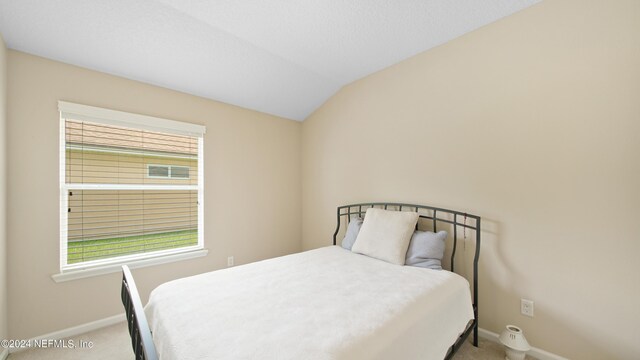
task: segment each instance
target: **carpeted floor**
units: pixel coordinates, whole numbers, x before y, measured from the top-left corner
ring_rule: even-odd
[[[74,360],[127,360],[134,359],[130,341],[125,322],[80,335],[71,338],[77,346],[83,341],[89,341],[93,342],[92,348],[47,348],[31,349],[17,352],[10,355],[7,360],[55,360],[59,359]],[[473,347],[470,343],[465,344],[456,355],[453,359],[460,360],[478,359],[481,360],[502,360],[505,356],[501,346],[495,343],[481,339],[478,348]]]

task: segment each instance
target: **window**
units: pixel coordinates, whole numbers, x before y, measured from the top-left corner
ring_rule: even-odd
[[[172,178],[188,179],[189,177],[189,167],[181,166],[171,166],[170,169],[170,173],[169,177]]]
[[[148,177],[155,178],[169,178],[169,166],[159,165],[149,165],[148,168]]]
[[[189,166],[165,165],[159,165],[147,164],[147,176],[151,178],[177,179],[189,179]]]
[[[197,125],[63,102],[59,102],[61,118],[61,175],[61,225],[60,256],[61,272],[125,263],[203,249],[203,204],[202,155],[204,127]]]

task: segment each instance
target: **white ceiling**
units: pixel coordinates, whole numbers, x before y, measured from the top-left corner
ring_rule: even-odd
[[[0,30],[9,48],[80,66],[296,120],[303,120],[344,85],[534,4],[540,0],[179,0],[0,0]]]

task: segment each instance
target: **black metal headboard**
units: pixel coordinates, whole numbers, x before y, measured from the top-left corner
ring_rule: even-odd
[[[451,257],[450,269],[453,273],[455,269],[455,257],[459,233],[458,229],[461,228],[466,236],[466,229],[472,230],[475,234],[475,251],[473,263],[473,307],[475,318],[469,329],[462,334],[460,341],[456,342],[452,348],[453,352],[460,346],[469,334],[470,330],[473,329],[474,335],[473,343],[477,347],[478,309],[478,266],[481,238],[481,219],[479,216],[457,211],[422,205],[398,203],[389,203],[378,202],[374,203],[363,203],[340,206],[337,209],[337,226],[333,236],[333,244],[336,245],[336,239],[340,229],[342,216],[349,222],[352,216],[363,217],[367,209],[374,207],[388,210],[403,211],[414,211],[419,214],[419,218],[428,220],[432,231],[437,232],[438,227],[438,223],[445,223],[453,226],[453,241]]]

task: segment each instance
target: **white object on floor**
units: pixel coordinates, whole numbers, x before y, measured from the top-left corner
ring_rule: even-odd
[[[501,334],[499,338],[500,342],[504,345],[506,354],[506,360],[524,360],[527,350],[528,352],[531,348],[529,344],[526,340],[522,331],[519,327],[512,325],[507,325],[505,329]]]
[[[242,359],[263,358],[292,359],[431,359],[442,358],[473,317],[469,284],[464,278],[451,272],[396,265],[353,253],[336,245],[297,254],[203,274],[162,284],[152,292],[146,310],[159,356],[165,360],[190,359]]]
[[[566,358],[561,356],[533,346],[532,346],[527,355],[539,360],[569,360]],[[499,334],[490,331],[482,328],[479,328],[478,334],[480,338],[486,339],[495,343],[500,344],[499,338]]]

